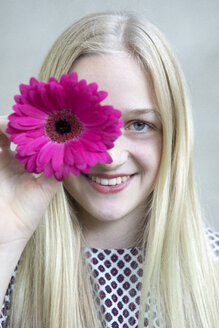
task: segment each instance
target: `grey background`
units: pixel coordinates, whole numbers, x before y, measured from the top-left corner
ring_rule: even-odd
[[[1,102],[0,115],[10,114],[13,103],[13,95],[18,93],[18,84],[23,83],[28,83],[30,76],[37,76],[39,68],[48,50],[59,34],[75,20],[86,14],[107,10],[127,10],[140,13],[160,28],[169,40],[180,62],[188,83],[193,112],[195,131],[195,168],[198,191],[204,215],[209,225],[219,232],[219,203],[218,199],[219,189],[219,177],[218,173],[219,163],[218,149],[219,143],[219,131],[218,127],[219,119],[219,27],[219,0],[113,0],[109,1],[105,0],[73,0],[19,0],[0,0],[0,96]]]

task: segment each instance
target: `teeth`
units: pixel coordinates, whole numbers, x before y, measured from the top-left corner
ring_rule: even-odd
[[[111,179],[108,180],[108,185],[116,185],[117,183],[117,179],[115,178]]]
[[[112,186],[115,185],[120,184],[126,181],[131,177],[129,176],[124,176],[111,179],[102,178],[91,176],[93,175],[88,175],[89,178],[93,181],[99,184],[107,186],[108,185]]]
[[[98,179],[99,181],[97,182],[103,185],[108,185],[108,180],[106,179]]]

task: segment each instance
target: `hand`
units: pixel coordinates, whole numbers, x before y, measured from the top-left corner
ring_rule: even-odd
[[[24,169],[24,165],[20,164],[17,159],[14,158],[16,151],[11,151],[9,137],[6,132],[8,121],[8,116],[0,116],[0,248],[8,247],[13,244],[18,244],[20,243],[25,245],[35,230],[51,200],[57,191],[59,184],[60,184],[54,177],[48,178],[43,174],[38,178],[36,178],[31,174]]]

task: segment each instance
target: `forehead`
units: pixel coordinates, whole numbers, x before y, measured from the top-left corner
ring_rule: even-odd
[[[78,59],[74,64],[71,70],[77,72],[79,80],[86,79],[88,83],[96,82],[98,85],[98,90],[103,90],[108,92],[108,97],[103,102],[103,104],[110,104],[121,110],[128,108],[155,108],[155,102],[150,80],[147,76],[146,72],[142,70],[133,58],[124,53],[125,54],[107,55],[98,55],[84,56]]]

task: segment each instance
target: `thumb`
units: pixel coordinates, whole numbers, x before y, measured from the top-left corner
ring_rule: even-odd
[[[55,195],[58,190],[58,189],[61,185],[61,182],[56,180],[54,176],[50,177],[51,178],[46,177],[44,173],[42,173],[37,179],[37,181],[38,183],[45,193],[46,194],[51,198]]]

